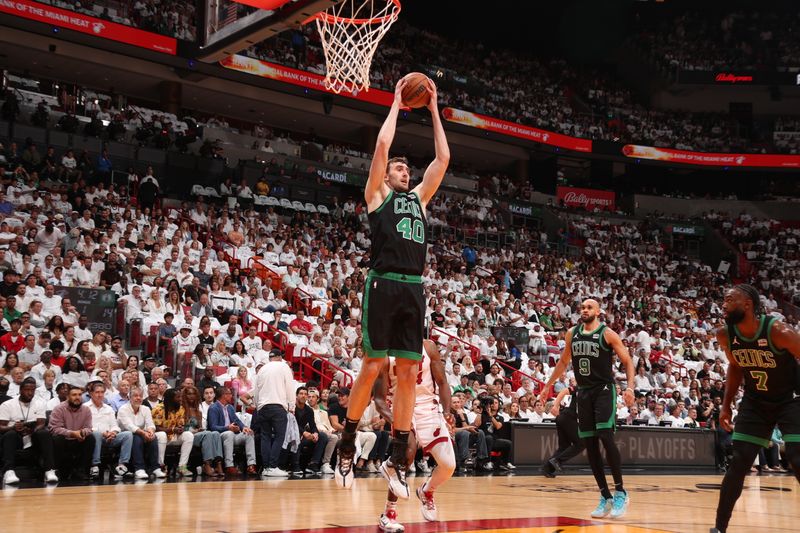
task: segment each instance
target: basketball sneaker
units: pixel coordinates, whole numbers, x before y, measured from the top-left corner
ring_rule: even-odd
[[[380,465],[379,470],[380,474],[389,482],[389,489],[398,499],[409,499],[410,493],[406,478],[406,473],[404,468],[398,468],[390,462],[389,458]]]
[[[337,486],[348,489],[352,487],[354,478],[353,466],[355,453],[355,446],[352,442],[348,444],[343,442],[340,446],[338,452],[338,458],[336,466],[334,470],[334,478]]]
[[[612,497],[607,499],[601,495],[600,500],[596,509],[589,515],[593,518],[604,518],[611,512],[614,501]]]
[[[428,483],[426,483],[417,488],[416,494],[421,503],[421,512],[426,521],[434,522],[438,519],[436,506],[434,499],[434,493],[424,490]]]
[[[400,533],[404,532],[404,526],[397,521],[397,514],[395,510],[391,509],[382,514],[380,518],[379,525],[380,530],[389,533]]]
[[[615,491],[613,499],[613,503],[611,512],[609,517],[613,519],[623,517],[627,509],[629,502],[629,497],[627,491]]]

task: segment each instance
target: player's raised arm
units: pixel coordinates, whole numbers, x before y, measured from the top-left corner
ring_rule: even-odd
[[[539,400],[546,402],[549,397],[550,389],[553,383],[563,375],[571,361],[572,354],[571,349],[572,334],[573,330],[570,329],[567,333],[565,339],[565,347],[549,379],[548,379],[539,395]]]
[[[635,402],[635,397],[633,388],[635,372],[634,366],[628,350],[622,342],[618,334],[612,330],[605,328],[603,333],[605,341],[614,351],[620,359],[625,367],[627,382],[627,387],[624,393],[624,398],[626,405],[630,407]]]
[[[438,96],[435,84],[428,78],[428,90],[430,97],[428,108],[431,112],[431,118],[434,132],[435,158],[429,165],[424,174],[422,182],[415,189],[424,208],[428,203],[437,191],[442,181],[449,163],[450,157],[450,152],[446,137],[438,109]]]
[[[431,361],[430,368],[433,380],[439,390],[439,399],[443,412],[446,416],[450,413],[451,403],[451,390],[446,378],[444,365],[437,347],[435,343],[429,340],[425,340],[424,344]]]
[[[775,322],[772,324],[771,337],[775,348],[787,351],[797,359],[800,360],[800,334],[783,322]]]
[[[732,423],[731,425],[732,412],[731,407],[743,380],[743,371],[741,367],[732,355],[730,349],[728,335],[725,328],[719,328],[716,333],[716,337],[720,345],[723,349],[728,359],[729,363],[726,373],[724,395],[719,417],[720,424],[725,431],[732,431]]]
[[[397,118],[402,101],[402,91],[406,84],[404,77],[397,84],[394,99],[388,115],[379,132],[364,194],[368,209],[377,207],[384,201],[389,189],[384,186],[384,181],[387,171],[387,165],[390,149],[395,135]]]

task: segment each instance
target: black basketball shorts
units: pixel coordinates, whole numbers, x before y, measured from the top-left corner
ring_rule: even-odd
[[[745,394],[734,422],[734,432],[731,439],[754,443],[768,448],[776,424],[782,433],[782,439],[787,443],[800,443],[800,397],[779,402],[775,402],[754,398]]]
[[[598,430],[605,429],[614,429],[616,420],[616,385],[610,384],[602,384],[579,390],[576,403],[578,420],[579,437],[584,438],[595,436]]]
[[[380,358],[389,356],[416,360],[420,360],[424,336],[424,320],[426,307],[422,282],[420,276],[370,271],[367,277],[362,303],[363,311],[362,331],[364,352],[367,357]]]

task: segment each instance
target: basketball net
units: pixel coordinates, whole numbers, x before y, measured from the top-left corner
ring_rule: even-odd
[[[338,94],[343,91],[354,92],[362,90],[369,91],[370,79],[369,74],[372,60],[379,43],[393,23],[397,20],[401,7],[399,0],[343,0],[342,2],[314,16],[323,48],[327,67],[324,82],[326,88]]]

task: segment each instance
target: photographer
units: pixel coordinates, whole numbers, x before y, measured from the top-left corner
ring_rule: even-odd
[[[485,396],[480,399],[480,411],[473,423],[473,425],[483,431],[486,436],[487,448],[491,453],[495,451],[500,453],[499,468],[503,470],[512,470],[516,468],[509,461],[509,459],[512,443],[509,439],[498,438],[498,434],[502,431],[504,423],[498,413],[499,409],[499,399],[489,396]]]
[[[457,393],[451,398],[451,412],[455,421],[454,425],[455,429],[454,439],[455,439],[457,455],[457,471],[462,472],[466,471],[466,462],[469,455],[469,448],[474,445],[476,449],[476,458],[475,469],[481,470],[492,471],[493,465],[489,459],[486,437],[485,433],[474,425],[469,423],[466,412],[464,410],[463,394]]]

